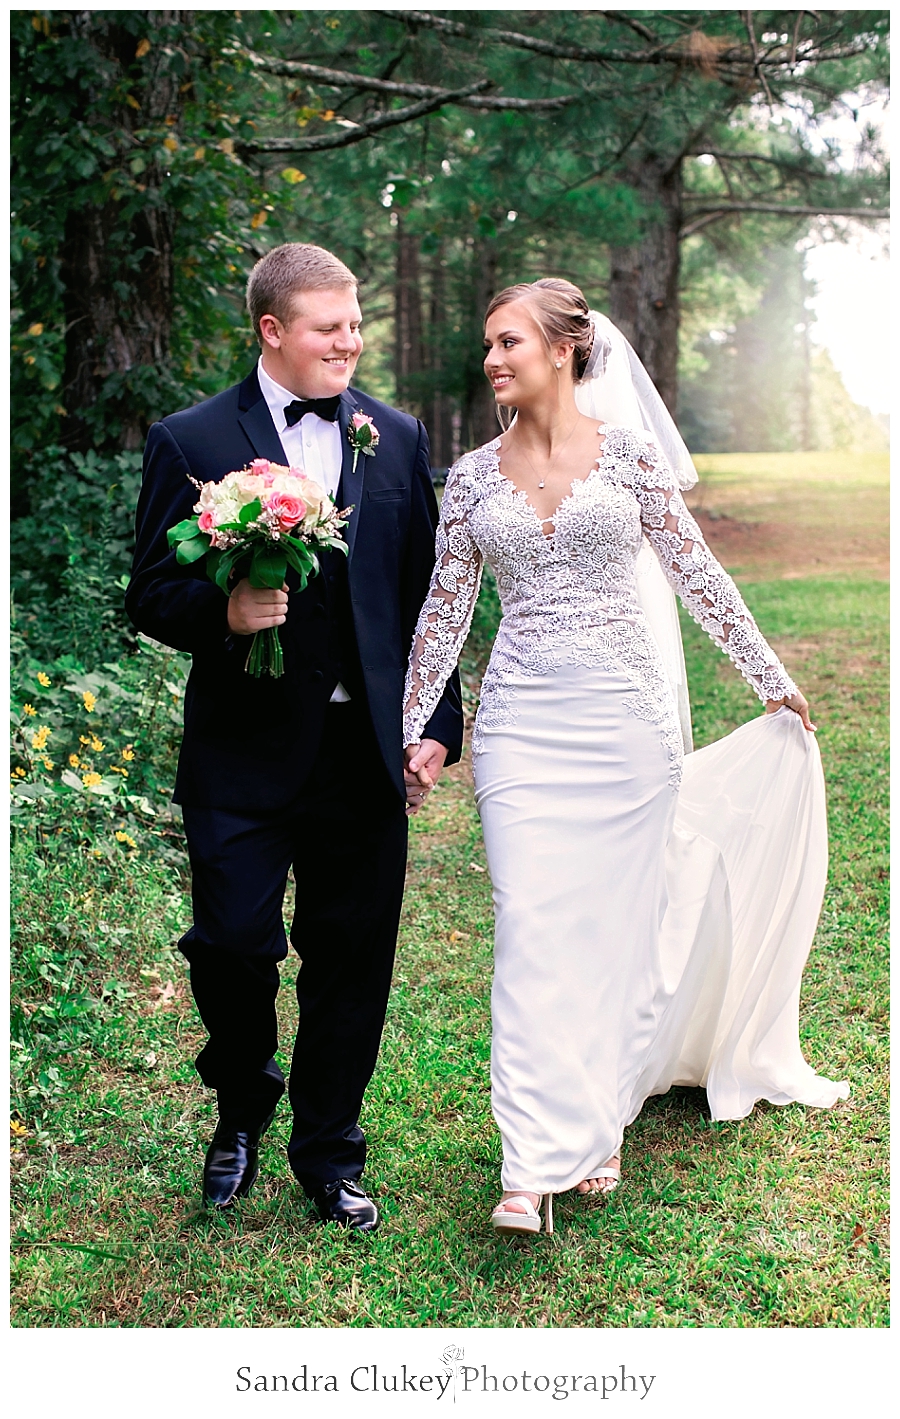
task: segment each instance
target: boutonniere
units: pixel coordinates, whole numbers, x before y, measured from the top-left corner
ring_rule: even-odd
[[[352,471],[355,472],[360,453],[368,457],[374,456],[380,438],[380,434],[372,418],[361,411],[354,413],[348,427],[348,436],[353,452],[353,460]]]

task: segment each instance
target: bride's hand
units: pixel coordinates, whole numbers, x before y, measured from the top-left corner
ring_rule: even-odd
[[[777,700],[770,700],[766,702],[766,714],[774,713],[784,706],[788,707],[799,715],[804,726],[809,731],[814,732],[818,727],[810,721],[809,705],[805,697],[798,691],[797,693]]]
[[[407,797],[407,812],[409,816],[414,816],[424,804],[427,794],[436,783],[442,770],[447,753],[447,748],[436,740],[424,739],[418,744],[408,746],[405,751],[405,770],[404,774]]]

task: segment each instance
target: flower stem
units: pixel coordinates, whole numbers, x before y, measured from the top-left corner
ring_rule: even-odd
[[[254,634],[245,665],[245,671],[257,679],[267,673],[274,678],[280,678],[283,674],[283,652],[277,627],[269,627]]]

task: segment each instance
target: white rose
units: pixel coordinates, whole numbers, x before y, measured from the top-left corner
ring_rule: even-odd
[[[235,487],[241,498],[242,503],[246,505],[257,498],[262,498],[266,490],[266,479],[260,475],[249,473],[241,473],[235,481]]]

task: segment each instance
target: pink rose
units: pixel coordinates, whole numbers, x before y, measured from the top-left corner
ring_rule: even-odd
[[[306,505],[300,498],[280,492],[274,492],[268,501],[267,506],[268,510],[275,513],[278,518],[282,531],[288,531],[302,521],[306,514]]]
[[[206,533],[212,533],[216,526],[214,514],[212,508],[206,508],[201,513],[198,520],[198,527],[201,532]]]
[[[259,458],[252,461],[249,466],[251,473],[263,478],[265,482],[266,486],[271,486],[274,480],[274,476],[271,471],[272,466],[269,459]]]

